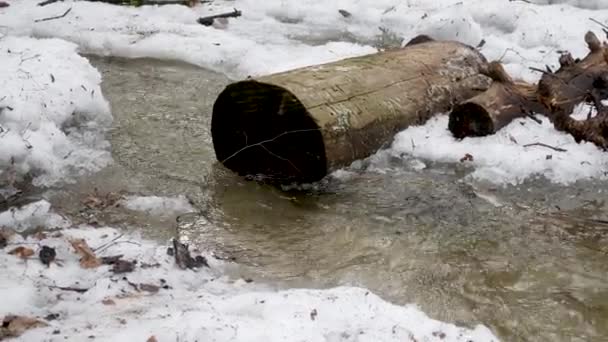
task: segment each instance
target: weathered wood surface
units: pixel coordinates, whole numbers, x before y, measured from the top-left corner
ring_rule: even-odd
[[[396,133],[411,125],[423,123],[436,113],[449,111],[455,103],[468,99],[487,89],[492,80],[479,72],[488,67],[485,58],[473,48],[456,42],[427,41],[400,49],[318,65],[233,83],[220,94],[214,105],[211,131],[218,161],[241,175],[253,175],[266,180],[282,183],[318,181],[331,171],[373,154],[380,148],[391,142]]]
[[[540,70],[543,74],[537,86],[520,82],[513,82],[497,62],[489,63],[489,75],[495,80],[489,89],[473,98],[455,106],[450,115],[449,129],[456,138],[463,138],[469,136],[481,136],[492,134],[509,123],[515,118],[527,116],[533,113],[543,114],[549,118],[557,129],[571,134],[577,142],[589,141],[604,149],[608,149],[608,111],[600,100],[608,98],[608,47],[600,41],[594,33],[588,32],[584,37],[590,52],[583,60],[576,60],[568,53],[562,54],[559,60],[561,66],[556,72]],[[583,120],[576,120],[571,117],[574,107],[583,102],[592,103],[597,110],[597,115]],[[492,73],[499,69],[503,72]]]
[[[448,128],[457,139],[472,136],[484,136],[492,134],[507,125],[516,118],[527,116],[544,109],[538,101],[536,93],[536,87],[522,82],[515,82],[505,71],[499,62],[491,62],[484,73],[494,81],[487,91],[481,93],[470,99],[456,104],[450,114]]]

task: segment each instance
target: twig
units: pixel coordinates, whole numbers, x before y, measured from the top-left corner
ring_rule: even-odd
[[[588,19],[595,23],[601,26],[602,28],[607,29],[608,29],[608,25],[604,24],[598,20],[593,18],[590,18]]]
[[[88,288],[81,288],[69,287],[65,287],[49,285],[48,287],[53,289],[57,289],[65,291],[70,291],[80,293],[84,293],[88,291],[90,289]]]
[[[536,122],[537,124],[541,124],[542,126],[542,120],[539,119],[534,116],[533,113],[527,112],[525,112],[525,115],[529,118]]]
[[[202,17],[197,20],[198,23],[205,26],[211,26],[213,23],[214,19],[222,18],[239,17],[242,15],[242,12],[236,9],[235,9],[231,12],[225,13],[204,17]]]
[[[535,142],[537,143],[532,143],[524,145],[522,146],[525,147],[539,146],[548,148],[558,152],[567,152],[567,150],[562,148],[556,147],[546,144],[539,142]]]
[[[124,234],[120,234],[108,242],[96,248],[92,249],[94,253],[95,252],[101,251],[105,249],[106,249],[112,244],[122,237],[124,236]]]
[[[48,5],[56,2],[62,1],[64,0],[47,0],[37,4],[37,6],[41,6],[40,7]]]
[[[533,67],[529,67],[530,70],[538,72],[555,77],[558,77],[553,74],[553,73],[546,70],[541,69]]]
[[[51,17],[39,19],[37,19],[33,22],[40,22],[53,20],[62,18],[66,16],[71,12],[72,8],[70,7],[69,9],[65,11],[62,15]]]

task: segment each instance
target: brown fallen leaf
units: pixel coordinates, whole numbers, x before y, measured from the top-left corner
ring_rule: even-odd
[[[140,282],[139,287],[140,290],[152,293],[156,293],[159,291],[160,287],[156,285],[150,284],[141,283]]]
[[[0,327],[0,341],[5,337],[18,337],[26,331],[35,328],[49,326],[46,323],[35,318],[28,317],[22,316],[8,315],[10,316],[5,316]]]
[[[72,246],[81,257],[80,262],[80,266],[86,269],[91,268],[96,268],[102,264],[99,258],[96,257],[96,256],[84,239],[74,239],[69,241]]]
[[[150,336],[146,341],[147,342],[157,342],[157,340],[154,335]]]
[[[32,249],[22,246],[20,246],[8,252],[8,254],[15,255],[21,258],[22,259],[26,259],[33,255],[34,255],[34,251]]]
[[[467,153],[466,153],[463,158],[460,159],[460,162],[471,161],[475,160],[474,159],[474,158],[471,154]]]
[[[135,263],[134,261],[130,261],[124,260],[120,259],[122,260],[117,260],[114,264],[113,262],[112,272],[117,274],[124,273],[132,272],[133,271],[135,267]]]
[[[115,301],[109,298],[106,298],[101,301],[103,305],[114,305],[116,304]]]

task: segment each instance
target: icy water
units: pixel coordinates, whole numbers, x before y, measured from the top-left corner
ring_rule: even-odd
[[[69,195],[59,193],[56,200],[67,213],[81,215],[69,198],[87,195],[95,185],[102,191],[124,191],[161,195],[187,194],[203,214],[181,216],[177,228],[181,237],[239,263],[238,274],[258,282],[321,288],[339,285],[363,286],[397,304],[416,303],[433,318],[468,325],[479,323],[487,325],[504,341],[608,341],[608,203],[608,183],[579,182],[568,187],[556,186],[540,179],[521,186],[505,188],[465,181],[468,170],[460,166],[432,165],[419,172],[411,161],[378,156],[374,162],[365,162],[306,190],[284,192],[271,187],[241,180],[216,164],[209,132],[211,108],[215,97],[229,81],[225,77],[184,64],[140,59],[92,58],[92,62],[104,74],[103,92],[111,103],[115,120],[111,136],[115,165],[70,188]],[[174,219],[156,220],[115,210],[102,219],[116,224],[145,226],[148,237],[165,239],[175,234],[176,226]]]

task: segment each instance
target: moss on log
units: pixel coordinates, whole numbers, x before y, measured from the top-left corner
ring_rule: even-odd
[[[392,140],[395,134],[409,126],[423,123],[436,113],[449,111],[453,104],[472,97],[488,88],[491,82],[490,78],[479,72],[488,68],[485,58],[473,48],[456,42],[428,41],[400,49],[314,66],[232,83],[223,90],[214,104],[211,131],[217,159],[228,168],[243,176],[253,176],[266,181],[283,184],[313,182],[321,179],[328,173],[374,153]]]

